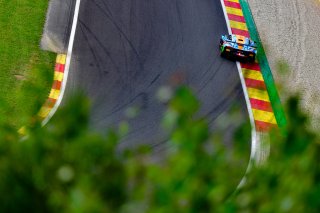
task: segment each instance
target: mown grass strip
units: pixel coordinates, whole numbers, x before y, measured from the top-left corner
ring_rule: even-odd
[[[55,54],[46,52],[40,50],[39,45],[40,40],[44,24],[48,1],[12,0],[0,0],[0,57],[1,61],[0,68],[0,110],[11,111],[6,118],[0,118],[12,123],[17,127],[21,125],[25,122],[23,115],[35,114],[45,100],[49,92],[53,77],[52,73],[54,65]]]

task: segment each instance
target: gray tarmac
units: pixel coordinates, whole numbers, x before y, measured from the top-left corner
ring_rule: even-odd
[[[125,120],[130,126],[129,134],[121,141],[120,148],[134,147],[140,144],[147,143],[159,151],[165,149],[164,143],[167,139],[167,135],[163,131],[160,124],[166,105],[158,101],[156,94],[161,86],[175,86],[177,82],[189,85],[201,101],[200,116],[206,116],[213,130],[223,126],[227,138],[238,123],[249,119],[237,69],[234,62],[223,59],[219,56],[218,44],[220,36],[227,33],[227,29],[220,1],[204,0],[82,0],[81,5],[70,70],[64,101],[71,95],[80,90],[85,92],[91,100],[92,108],[90,117],[91,127],[97,131],[104,132],[109,127],[116,126]],[[231,107],[236,105],[240,107],[241,114],[234,120],[227,119],[231,111]],[[128,115],[128,111],[138,107],[140,111],[136,117],[132,118]],[[248,138],[248,150],[250,143],[250,138]]]
[[[45,25],[44,28],[41,40],[40,45],[43,50],[51,51],[57,53],[63,53],[67,52],[67,47],[68,45],[71,28],[72,23],[75,4],[75,0],[50,0],[49,2]]]

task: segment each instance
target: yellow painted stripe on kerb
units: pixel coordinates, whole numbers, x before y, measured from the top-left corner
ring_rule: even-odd
[[[229,20],[231,21],[229,21],[230,23],[231,28],[235,28],[237,29],[249,31],[248,30],[246,23]]]
[[[240,9],[228,7],[226,7],[226,10],[228,14],[238,15],[239,16],[243,16],[242,10]]]
[[[60,92],[60,90],[51,89],[49,96],[49,98],[56,99],[58,99]]]
[[[269,97],[269,96],[266,90],[261,90],[253,88],[247,88],[248,94],[250,98],[254,98],[255,99],[264,101],[269,102],[270,102]]]
[[[239,0],[229,0],[227,1],[232,2],[239,3]]]
[[[51,108],[47,107],[42,107],[39,112],[38,115],[39,117],[43,118],[47,117],[48,113],[49,114],[51,110]]]
[[[67,63],[66,62],[66,55],[62,54],[58,54],[56,59],[56,63],[63,64]]]
[[[57,81],[62,81],[63,79],[64,74],[60,72],[54,72],[54,80]]]
[[[254,79],[255,80],[264,81],[263,77],[261,72],[253,70],[242,68],[242,71],[244,78]]]
[[[268,123],[277,124],[276,119],[273,112],[269,112],[255,109],[252,109],[253,113],[254,119],[258,121],[262,121]]]

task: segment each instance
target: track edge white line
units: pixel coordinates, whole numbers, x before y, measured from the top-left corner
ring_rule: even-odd
[[[67,53],[65,66],[64,75],[63,79],[59,96],[55,104],[48,115],[42,122],[42,126],[46,125],[56,112],[60,105],[64,96],[64,94],[67,82],[71,60],[72,53],[75,35],[77,26],[79,13],[81,0],[76,0],[75,9],[74,13],[72,26],[69,40]]]
[[[259,148],[258,139],[261,138],[257,136],[256,126],[255,125],[253,113],[251,104],[249,96],[246,88],[245,81],[242,71],[241,66],[239,62],[236,62],[237,67],[242,87],[244,94],[248,112],[251,126],[251,147],[250,160],[247,168],[246,175],[256,161],[258,163],[261,162],[260,156],[264,156],[262,155],[267,152],[267,150],[263,150],[263,148]],[[220,0],[223,11],[225,18],[228,31],[229,34],[233,34],[231,29],[229,20],[224,2],[224,0]],[[240,188],[244,185],[246,180],[245,176],[244,176],[239,184],[237,188],[239,189]]]

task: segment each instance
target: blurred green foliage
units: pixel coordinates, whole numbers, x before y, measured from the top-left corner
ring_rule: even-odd
[[[133,150],[118,151],[117,145],[127,128],[111,129],[102,135],[90,130],[88,123],[89,101],[81,95],[75,96],[63,107],[45,127],[41,127],[40,121],[34,118],[29,119],[28,135],[22,139],[13,126],[0,118],[0,212],[112,212],[131,213],[150,212],[154,213],[191,212],[320,212],[319,160],[320,156],[319,135],[308,129],[308,116],[300,111],[298,97],[291,97],[286,104],[288,116],[287,134],[283,135],[276,131],[271,132],[271,155],[267,163],[259,167],[253,167],[246,176],[246,182],[241,189],[235,190],[245,172],[248,150],[243,149],[250,128],[244,124],[236,132],[234,138],[236,145],[232,150],[222,144],[221,134],[210,133],[207,121],[203,118],[197,116],[199,102],[187,87],[179,87],[168,103],[168,108],[163,117],[164,125],[170,136],[168,143],[170,146],[163,160],[155,162],[152,158],[152,153],[148,147],[139,147]],[[7,109],[2,104],[0,109]],[[1,118],[5,110],[1,110]]]

